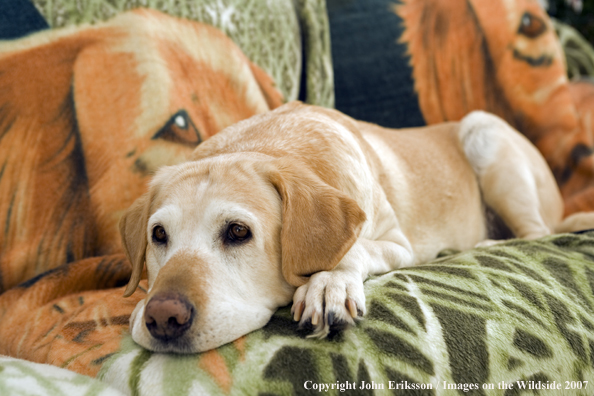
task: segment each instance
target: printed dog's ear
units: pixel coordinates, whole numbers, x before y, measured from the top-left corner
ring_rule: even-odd
[[[62,264],[89,257],[95,250],[96,239],[89,195],[88,176],[80,132],[77,127],[76,114],[72,89],[73,65],[79,53],[90,41],[81,35],[60,36],[56,33],[40,32],[22,40],[2,42],[0,53],[0,192],[0,223],[4,227],[0,233],[2,249],[0,260],[0,292],[36,275]]]
[[[133,204],[124,214],[120,220],[119,226],[123,248],[132,266],[132,274],[124,294],[124,298],[133,294],[139,283],[144,266],[147,243],[146,225],[148,221],[149,209],[151,198],[150,191],[136,200]]]
[[[282,268],[283,275],[289,284],[297,287],[306,283],[309,276],[317,272],[332,270],[356,241],[361,227],[366,218],[365,213],[353,199],[324,182],[308,168],[294,161],[282,160],[280,164],[269,176],[270,180],[277,190],[282,200],[282,223],[281,234]]]
[[[269,109],[275,109],[283,104],[283,96],[280,92],[276,87],[274,80],[261,68],[250,61],[248,61],[252,73],[255,79],[258,84],[263,95],[268,105]]]

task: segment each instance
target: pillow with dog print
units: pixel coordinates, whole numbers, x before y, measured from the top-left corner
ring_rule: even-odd
[[[592,129],[589,122],[593,84],[582,83],[578,86],[567,78],[566,60],[581,59],[588,63],[594,63],[594,52],[584,39],[567,39],[566,29],[561,30],[562,44],[558,38],[559,25],[553,22],[539,1],[525,0],[510,1],[448,0],[328,0],[328,7],[335,78],[336,108],[356,118],[389,127],[399,128],[459,120],[471,111],[481,109],[498,115],[530,139],[539,149],[549,164],[564,195],[566,214],[594,210],[594,179]],[[576,61],[569,63],[575,76]],[[562,43],[567,45],[565,55]]]

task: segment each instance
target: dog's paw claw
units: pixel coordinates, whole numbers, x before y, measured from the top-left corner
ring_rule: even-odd
[[[319,313],[316,311],[312,314],[311,321],[312,326],[318,326],[320,317]]]
[[[294,303],[291,309],[291,314],[293,318],[294,321],[299,322],[302,316],[305,306],[305,302],[303,301],[299,301],[298,303]]]
[[[365,297],[363,291],[363,285],[361,281],[342,274],[337,274],[333,272],[322,272],[312,275],[309,282],[297,289],[294,296],[294,302],[291,312],[293,319],[299,322],[299,328],[313,328],[314,332],[309,336],[323,338],[330,333],[340,332],[356,322],[353,321],[365,314]]]
[[[357,305],[355,301],[351,299],[347,299],[346,302],[346,306],[352,318],[356,318],[359,316],[363,316],[358,313],[361,312],[357,307]]]

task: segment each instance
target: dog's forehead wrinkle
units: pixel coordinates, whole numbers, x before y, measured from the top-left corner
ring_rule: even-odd
[[[330,143],[330,139],[341,138],[347,125],[325,114],[318,114],[311,111],[306,107],[302,108],[297,107],[298,111],[293,112],[281,111],[274,111],[252,117],[227,128],[218,134],[219,136],[206,142],[202,148],[210,150],[210,154],[222,156],[219,149],[223,143],[225,150],[222,155],[232,157],[233,153],[244,155],[248,153],[253,157],[257,153],[262,156],[270,158],[280,158],[295,153],[295,146],[311,145],[315,142],[316,147],[324,147]],[[202,149],[199,147],[195,153],[200,157]]]
[[[210,173],[208,189],[204,189],[204,194],[201,198],[205,205],[211,202],[217,202],[221,205],[227,203],[229,208],[240,207],[253,214],[257,213],[268,216],[273,215],[280,210],[280,203],[277,192],[272,184],[258,168],[257,162],[243,159],[241,155],[236,155],[232,161],[227,158],[215,158],[210,163]]]
[[[200,181],[209,180],[227,184],[244,184],[248,181],[253,184],[253,176],[257,173],[255,163],[256,162],[271,158],[267,156],[256,153],[247,155],[244,153],[234,153],[214,157],[202,160],[188,162],[175,167],[168,167],[160,171],[152,183],[153,186],[161,184],[169,189],[174,186],[202,182]]]
[[[199,162],[187,162],[178,166],[168,167],[159,175],[163,184],[170,188],[176,185],[183,185],[200,180],[208,180],[210,176],[210,168]]]
[[[308,140],[312,139],[319,139],[326,140],[322,134],[316,134],[315,131],[321,130],[328,131],[332,131],[343,126],[340,123],[322,114],[305,113],[306,115],[287,113],[274,118],[261,120],[263,121],[250,127],[251,134],[261,134],[264,132],[271,132],[275,135],[273,138],[275,145],[278,145],[278,134],[284,135],[288,135],[292,138],[303,138],[302,130],[306,129],[314,132],[314,135],[308,134]],[[290,143],[290,141],[285,141],[285,143]],[[280,145],[279,149],[284,148]]]
[[[178,218],[180,214],[180,210],[178,206],[171,204],[167,204],[162,206],[155,211],[149,218],[148,225],[151,226],[158,224],[165,225],[169,223]]]

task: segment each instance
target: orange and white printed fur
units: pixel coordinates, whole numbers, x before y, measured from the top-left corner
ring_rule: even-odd
[[[265,72],[253,65],[233,42],[217,28],[152,11],[139,9],[119,15],[110,21],[95,25],[43,31],[22,39],[0,43],[0,221],[0,293],[47,270],[69,262],[122,252],[117,225],[122,212],[146,191],[146,182],[158,167],[183,162],[198,144],[227,126],[282,104],[282,98]]]
[[[487,241],[489,225],[485,217],[485,205],[493,209],[518,238],[533,238],[594,224],[594,216],[581,213],[562,221],[563,203],[551,171],[535,147],[500,118],[483,112],[473,112],[461,121],[411,130],[390,130],[352,119],[338,112],[294,102],[233,125],[197,147],[189,162],[159,169],[148,190],[122,217],[120,228],[125,249],[134,269],[126,294],[131,294],[136,288],[146,261],[149,290],[147,297],[139,302],[130,319],[132,338],[146,349],[162,352],[193,353],[217,347],[265,325],[277,308],[293,301],[293,319],[314,327],[314,335],[323,336],[352,322],[366,313],[363,283],[368,276],[427,262],[445,248],[465,250]]]
[[[404,31],[399,41],[407,45],[420,107],[426,122],[430,124],[458,120],[472,110],[483,110],[499,115],[527,137],[540,151],[553,171],[564,198],[566,215],[594,208],[594,171],[593,140],[583,95],[567,78],[564,52],[552,22],[539,0],[402,0],[392,8],[402,20]]]

